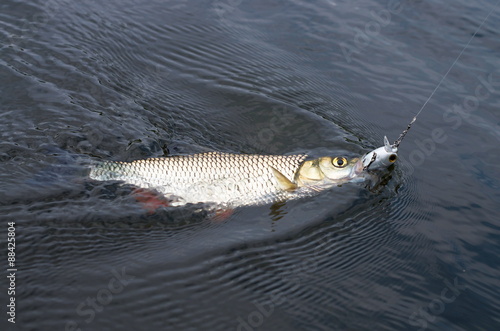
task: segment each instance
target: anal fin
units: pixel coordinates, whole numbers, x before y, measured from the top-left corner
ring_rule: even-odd
[[[138,188],[133,190],[133,195],[136,201],[140,203],[142,208],[148,211],[148,214],[154,214],[158,208],[165,207],[169,207],[171,204],[166,198],[155,192],[150,190],[141,188]]]

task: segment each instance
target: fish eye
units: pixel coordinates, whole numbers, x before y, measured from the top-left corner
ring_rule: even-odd
[[[397,157],[397,155],[395,154],[391,154],[389,157],[389,161],[392,163],[396,161]]]
[[[332,161],[333,166],[337,167],[338,168],[342,168],[346,166],[347,166],[347,159],[344,157],[335,157]]]

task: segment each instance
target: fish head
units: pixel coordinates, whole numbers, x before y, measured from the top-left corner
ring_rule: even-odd
[[[385,170],[394,164],[397,159],[397,147],[389,143],[387,137],[384,137],[384,146],[375,149],[358,158],[347,158],[343,156],[328,156],[304,162],[298,172],[295,179],[299,186],[306,186],[322,184],[340,184],[351,181],[361,181]]]
[[[295,179],[299,186],[305,186],[327,184],[340,184],[351,179],[351,176],[356,166],[359,162],[359,158],[355,158],[349,159],[343,156],[327,156],[304,162],[298,172]]]

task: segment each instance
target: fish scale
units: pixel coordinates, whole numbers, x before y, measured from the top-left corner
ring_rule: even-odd
[[[232,207],[236,206],[267,203],[290,197],[290,192],[284,191],[280,186],[273,172],[272,167],[293,183],[295,175],[307,156],[303,154],[295,155],[267,155],[235,154],[214,152],[200,154],[154,158],[129,162],[119,162],[107,161],[93,165],[89,175],[91,179],[103,181],[115,180],[140,187],[154,189],[175,200],[174,205],[203,202]]]

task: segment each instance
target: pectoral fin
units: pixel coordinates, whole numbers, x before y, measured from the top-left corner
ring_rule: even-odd
[[[271,168],[276,178],[279,185],[283,190],[290,191],[297,189],[297,185],[293,183],[285,176],[280,172],[274,168],[272,166]]]

